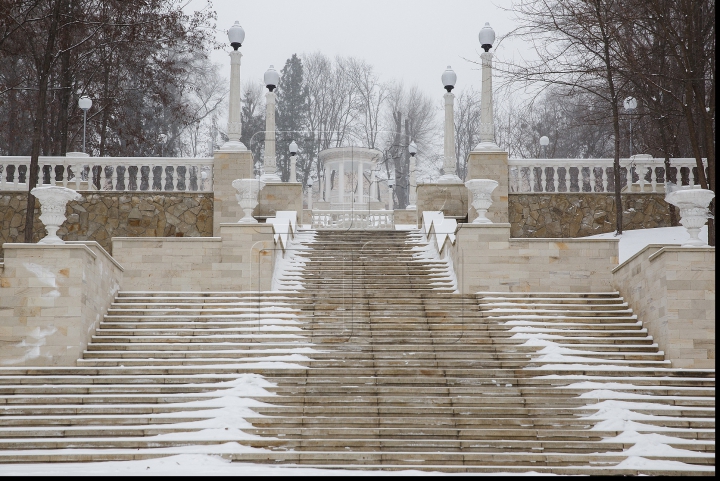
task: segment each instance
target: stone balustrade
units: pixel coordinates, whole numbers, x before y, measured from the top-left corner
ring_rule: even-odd
[[[508,174],[511,193],[535,193],[614,192],[613,159],[508,159]],[[621,159],[621,185],[625,191],[636,192],[663,192],[666,177],[664,159],[643,155],[637,155],[627,159]],[[670,179],[676,179],[678,184],[694,186],[699,184],[697,173],[696,160],[692,158],[675,158],[670,160],[671,168]],[[625,189],[629,184],[631,189]]]
[[[312,229],[394,229],[394,216],[392,210],[312,210]]]
[[[59,157],[41,156],[39,160],[40,172],[37,185],[57,185],[77,190],[107,191],[213,192],[213,158],[171,158],[149,157]],[[30,160],[30,156],[0,156],[0,190],[19,191],[27,190]]]

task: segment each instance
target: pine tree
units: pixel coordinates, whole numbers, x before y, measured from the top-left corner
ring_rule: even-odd
[[[290,158],[288,149],[291,142],[295,140],[298,145],[302,145],[302,138],[306,136],[304,132],[308,109],[308,89],[304,82],[302,61],[294,54],[287,61],[281,72],[280,80],[277,89],[276,151],[278,171],[283,181],[288,181],[290,174]],[[300,152],[297,161],[298,178],[303,170],[300,166],[311,160]],[[300,179],[304,184],[304,179]]]

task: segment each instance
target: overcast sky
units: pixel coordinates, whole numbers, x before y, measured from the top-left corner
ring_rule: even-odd
[[[227,44],[226,30],[238,19],[247,34],[242,47],[242,81],[260,79],[271,63],[279,71],[291,55],[320,51],[330,56],[341,55],[362,58],[371,63],[384,80],[401,79],[409,86],[415,84],[427,93],[441,98],[443,91],[440,76],[449,64],[459,77],[456,86],[459,90],[471,85],[480,90],[480,74],[478,66],[470,63],[462,58],[477,59],[481,50],[477,35],[485,22],[489,22],[499,36],[512,28],[512,14],[495,6],[511,3],[503,0],[354,0],[213,0],[213,8],[218,14],[218,40]],[[223,73],[229,78],[229,60],[224,52],[213,52],[213,61],[224,64]],[[193,10],[205,5],[205,0],[191,0],[187,10]],[[502,45],[500,49],[508,49],[511,45]],[[502,52],[505,57],[511,52]]]

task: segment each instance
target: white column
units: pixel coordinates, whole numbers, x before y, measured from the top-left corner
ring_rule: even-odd
[[[296,169],[296,162],[297,156],[293,154],[290,158],[291,162],[290,169],[290,173],[289,182],[297,182]]]
[[[344,182],[344,174],[345,176],[344,167],[344,161],[339,162],[338,183],[338,197],[340,205],[344,202],[344,193],[345,189]]]
[[[359,162],[358,166],[357,177],[357,188],[358,196],[357,203],[363,203],[364,192],[363,177],[364,166],[362,162]]]
[[[482,79],[481,102],[480,142],[474,150],[480,150],[497,149],[494,136],[492,85],[492,60],[493,54],[489,52],[484,52],[481,54],[482,64]]]
[[[223,150],[247,150],[240,140],[241,132],[241,94],[240,71],[241,59],[242,55],[239,50],[235,50],[229,53],[231,60],[231,72],[229,98],[229,104],[227,134],[229,140],[222,147]]]
[[[275,124],[275,118],[276,94],[273,92],[267,92],[266,97],[266,124],[265,141],[264,164],[264,172],[260,179],[264,182],[282,182],[276,171],[276,147]]]
[[[332,170],[330,170],[326,168],[325,171],[324,181],[325,183],[325,199],[323,199],[327,202],[330,202],[331,186],[331,176]]]
[[[454,122],[454,94],[448,92],[444,95],[445,103],[444,147],[444,174],[439,178],[438,182],[443,183],[462,183],[461,179],[455,174],[456,166],[455,141]]]
[[[369,192],[370,202],[373,202],[377,201],[377,187],[378,189],[376,177],[375,170],[372,170],[371,172],[370,187]]]
[[[409,210],[416,209],[416,198],[417,194],[416,189],[416,156],[412,155],[410,158],[409,188],[409,205],[405,208]]]

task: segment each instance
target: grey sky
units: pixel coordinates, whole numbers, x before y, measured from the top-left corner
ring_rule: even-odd
[[[218,13],[218,40],[227,44],[226,31],[237,19],[247,32],[243,47],[242,74],[243,82],[249,79],[260,79],[270,64],[274,64],[278,72],[293,53],[320,51],[330,56],[339,55],[363,58],[374,66],[384,80],[401,79],[408,85],[416,84],[427,93],[442,98],[443,91],[440,78],[447,65],[451,65],[458,76],[457,88],[462,89],[471,85],[480,89],[480,73],[478,67],[462,59],[477,58],[480,51],[477,34],[487,20],[492,25],[498,36],[512,29],[512,15],[493,5],[506,3],[501,0],[336,0],[213,0],[213,7]],[[229,76],[228,57],[222,52],[213,52],[213,60],[223,64],[223,75]],[[193,10],[205,4],[203,0],[192,0],[186,9]]]

